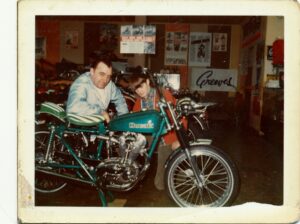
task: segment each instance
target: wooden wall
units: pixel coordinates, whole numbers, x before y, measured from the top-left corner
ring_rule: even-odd
[[[41,19],[37,19],[36,22],[36,36],[46,37],[46,60],[54,64],[60,60],[60,40],[61,42],[60,35],[60,23],[59,21],[45,20]]]

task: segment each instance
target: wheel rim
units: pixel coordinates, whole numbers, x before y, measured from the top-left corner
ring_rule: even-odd
[[[171,196],[178,205],[184,207],[193,207],[197,206],[214,207],[223,206],[230,198],[233,192],[234,184],[233,175],[229,165],[221,156],[208,150],[196,150],[192,151],[192,155],[196,157],[197,164],[201,172],[200,177],[203,181],[203,186],[199,187],[197,183],[191,167],[184,153],[180,155],[173,164],[169,173],[168,182],[169,189]]]
[[[45,176],[42,176],[42,174],[39,178],[36,174],[35,183],[35,189],[37,192],[44,193],[53,193],[58,191],[64,188],[67,184],[67,183],[61,181],[61,180],[51,177],[50,179]]]
[[[67,185],[67,183],[58,178],[54,177],[50,177],[45,175],[35,173],[35,190],[42,193],[51,193],[59,191]],[[35,162],[36,166],[38,166],[45,163],[45,156],[50,133],[49,131],[39,131],[35,133]],[[57,136],[56,135],[53,141],[53,146],[54,148],[59,147],[59,149],[62,149],[62,144],[60,144],[59,137]],[[43,165],[43,168],[50,168],[48,167],[44,167]],[[59,169],[58,172],[60,171]]]

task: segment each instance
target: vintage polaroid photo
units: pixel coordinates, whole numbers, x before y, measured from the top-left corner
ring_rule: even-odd
[[[298,221],[300,217],[300,143],[299,101],[300,21],[299,4],[295,1],[205,0],[201,1],[165,0],[141,1],[136,0],[96,1],[79,1],[23,0],[18,2],[18,188],[18,219],[22,223],[268,223],[289,223]],[[171,107],[170,99],[164,100],[156,97],[157,90],[149,82],[156,83],[165,77],[176,77],[175,90],[167,89],[176,100],[176,107]],[[138,94],[144,87],[148,90],[147,100]],[[111,59],[113,66],[103,60],[104,56]],[[172,128],[177,130],[177,134],[169,134]],[[121,51],[122,36],[126,42]],[[121,109],[125,102],[128,109]],[[139,110],[134,110],[137,101]],[[272,45],[272,55],[268,52]]]

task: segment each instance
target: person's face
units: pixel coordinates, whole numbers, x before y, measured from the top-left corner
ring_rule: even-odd
[[[143,98],[147,98],[150,92],[150,83],[149,79],[147,79],[139,85],[135,90],[135,92],[139,97]]]
[[[90,69],[91,74],[91,78],[93,83],[96,87],[100,89],[104,89],[110,81],[111,80],[112,72],[112,68],[107,66],[107,65],[101,62],[100,62],[95,69],[93,68]]]

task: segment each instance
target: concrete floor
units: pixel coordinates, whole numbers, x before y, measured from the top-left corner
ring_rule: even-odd
[[[240,191],[233,205],[237,205],[249,202],[254,202],[265,203],[275,205],[283,205],[283,150],[282,145],[275,145],[266,140],[264,137],[259,136],[251,129],[244,129],[223,125],[219,125],[213,128],[212,134],[215,145],[223,149],[235,162],[239,171],[241,183]],[[122,193],[114,193],[115,200],[108,206],[127,207],[176,207],[176,205],[170,200],[165,192],[156,190],[153,183],[156,167],[155,157],[148,176],[144,179],[140,186],[134,191]],[[36,206],[99,206],[99,200],[96,192],[93,188],[86,186],[72,186],[70,185],[62,191],[54,194],[44,194],[36,193],[35,198]]]

